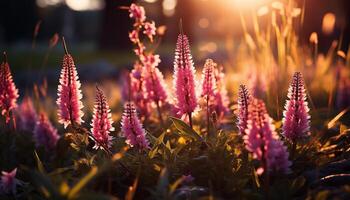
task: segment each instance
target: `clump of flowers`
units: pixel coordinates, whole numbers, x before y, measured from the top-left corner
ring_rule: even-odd
[[[13,193],[11,194],[16,194],[18,185],[22,185],[22,181],[21,181],[17,179],[16,180],[17,168],[16,168],[9,172],[3,171],[2,172],[2,173],[0,181],[0,194],[8,194]]]
[[[194,64],[192,60],[192,55],[191,55],[189,42],[187,36],[181,33],[178,37],[176,46],[174,64],[174,76],[173,74],[174,79],[175,101],[175,105],[177,112],[179,116],[187,115],[188,117],[190,126],[192,126],[192,114],[196,109],[198,104],[197,99],[195,77],[195,71]]]
[[[34,130],[37,120],[37,113],[33,105],[33,103],[30,97],[25,97],[22,101],[20,105],[19,104],[18,112],[17,117],[18,115],[18,127],[22,130],[28,131],[32,132]]]
[[[283,135],[294,143],[299,139],[306,136],[306,134],[309,130],[310,126],[310,115],[308,114],[309,110],[308,104],[306,100],[306,96],[305,87],[303,81],[302,75],[300,72],[296,72],[293,77],[292,82],[288,90],[288,99],[285,106],[285,110],[283,113],[284,116],[283,121]]]
[[[4,61],[1,63],[0,68],[0,105],[1,115],[5,116],[6,123],[9,123],[11,118],[10,119],[10,115],[13,110],[13,109],[17,108],[17,100],[19,96],[18,94],[18,90],[15,85],[13,81],[12,75],[10,69],[9,63],[8,63],[6,54],[4,51]]]
[[[250,103],[251,99],[251,97],[248,90],[245,85],[241,85],[239,86],[238,97],[238,102],[237,100],[238,105],[238,109],[237,118],[238,118],[237,125],[240,134],[243,135],[245,134],[245,129],[247,128],[248,114],[248,107]]]
[[[40,113],[39,118],[34,129],[33,135],[34,133],[34,138],[36,145],[37,146],[41,146],[45,147],[45,149],[49,151],[55,148],[57,142],[60,136],[58,135],[57,130],[52,125],[45,113],[41,112],[43,113]]]
[[[57,101],[58,109],[58,117],[59,123],[63,124],[65,128],[70,124],[74,125],[75,123],[80,125],[83,121],[82,118],[84,114],[82,111],[83,105],[81,100],[82,98],[81,85],[74,62],[73,58],[68,52],[64,42],[65,51],[59,83],[58,90],[58,97]]]
[[[134,104],[130,102],[127,102],[124,107],[124,110],[121,123],[121,128],[123,136],[126,138],[126,143],[132,147],[134,147],[140,150],[146,149],[149,148],[149,143],[146,137],[146,134],[138,117],[136,111]]]
[[[229,99],[227,94],[227,90],[226,90],[224,77],[223,68],[221,67],[217,67],[214,71],[216,87],[216,89],[214,92],[214,109],[215,111],[219,117],[220,118],[224,116],[224,114],[228,112],[229,110]]]
[[[112,117],[109,106],[107,102],[106,98],[101,90],[97,87],[96,88],[96,97],[93,114],[93,118],[91,123],[92,129],[91,127],[91,132],[94,137],[95,138],[92,139],[97,140],[94,147],[96,149],[101,148],[99,149],[105,148],[102,146],[108,147],[108,149],[111,145],[112,136],[109,135],[111,131],[114,131],[114,127],[111,125],[113,124]]]
[[[289,173],[291,163],[288,159],[289,155],[287,149],[279,139],[274,126],[272,123],[272,120],[268,114],[263,100],[253,99],[250,103],[248,108],[249,112],[247,127],[245,131],[246,135],[243,137],[246,145],[246,149],[252,153],[254,158],[260,161],[262,166],[256,171],[260,174],[270,171],[285,173]]]
[[[134,28],[129,34],[129,39],[135,46],[134,52],[138,56],[138,60],[135,62],[134,67],[130,74],[130,79],[129,100],[134,101],[137,108],[140,113],[141,117],[147,117],[151,114],[149,112],[152,105],[157,108],[159,119],[162,122],[161,108],[166,102],[168,96],[167,94],[166,85],[162,73],[157,67],[161,61],[158,55],[146,52],[146,48],[142,40],[142,34],[148,38],[152,44],[155,35],[156,33],[156,27],[154,22],[145,21],[146,18],[144,8],[135,4],[131,4],[129,8],[130,17],[135,20],[134,24]]]

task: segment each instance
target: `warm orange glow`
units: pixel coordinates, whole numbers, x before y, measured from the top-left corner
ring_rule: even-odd
[[[209,27],[209,20],[206,18],[201,18],[198,22],[199,27],[204,29]]]
[[[318,44],[318,36],[316,32],[315,32],[311,33],[311,34],[309,39],[310,43]]]
[[[336,19],[335,15],[332,13],[326,13],[323,18],[322,25],[322,29],[323,33],[327,34],[327,35],[332,33],[334,29],[335,25]]]

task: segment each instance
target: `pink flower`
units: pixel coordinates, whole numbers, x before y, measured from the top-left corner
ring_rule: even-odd
[[[152,41],[153,41],[153,36],[157,35],[156,34],[156,28],[155,23],[153,20],[152,22],[148,22],[144,23],[144,29],[143,33]]]
[[[248,112],[248,108],[251,98],[248,90],[245,85],[241,85],[239,86],[238,97],[238,113],[237,117],[238,119],[237,126],[241,135],[244,135],[245,133],[245,129],[247,128]]]
[[[6,54],[4,51],[4,54],[5,60],[1,63],[0,68],[0,105],[1,115],[5,116],[6,122],[7,123],[9,123],[10,119],[10,114],[13,109],[17,108],[17,100],[19,96],[18,94],[18,90],[15,85],[13,81],[13,80],[9,65],[6,58]]]
[[[253,99],[249,105],[249,114],[247,128],[245,131],[246,135],[242,136],[246,145],[246,149],[252,153],[254,158],[261,161],[262,166],[257,172],[262,173],[265,171],[271,171],[285,173],[289,173],[290,171],[289,166],[290,168],[291,163],[288,159],[289,154],[286,148],[280,140],[275,130],[272,120],[268,114],[263,100]]]
[[[283,135],[287,138],[294,142],[299,139],[306,136],[306,134],[309,130],[310,126],[310,116],[308,113],[310,109],[308,108],[308,104],[306,100],[306,96],[305,89],[302,76],[300,72],[296,72],[293,77],[292,82],[288,90],[288,100],[286,101],[285,110],[283,113],[284,116],[283,121]]]
[[[33,105],[33,103],[30,97],[25,97],[19,107],[18,112],[18,120],[19,128],[22,130],[28,131],[32,132],[34,130],[37,120],[37,113]]]
[[[134,49],[135,54],[138,56],[142,56],[144,52],[145,48],[145,47],[141,42],[136,49]]]
[[[34,129],[34,139],[36,143],[36,146],[43,146],[49,151],[55,148],[57,142],[60,136],[57,133],[57,131],[52,125],[45,113],[40,113],[40,115],[36,125]]]
[[[59,83],[58,90],[58,95],[57,104],[59,108],[58,111],[58,115],[59,123],[64,124],[65,129],[70,123],[76,123],[80,125],[83,121],[82,118],[84,114],[82,111],[83,105],[81,101],[82,97],[81,88],[80,90],[81,84],[79,80],[76,68],[72,56],[69,54],[65,54],[63,58],[63,63]]]
[[[216,81],[214,73],[215,69],[217,65],[213,60],[209,59],[207,59],[204,66],[202,74],[202,87],[201,96],[208,99],[205,101],[212,101],[216,88]]]
[[[16,168],[9,172],[3,171],[2,172],[0,184],[0,193],[7,194],[11,193],[16,194],[17,189],[17,185],[22,185],[22,183],[20,180],[16,179],[17,168]]]
[[[132,147],[134,147],[140,150],[149,148],[149,143],[147,139],[146,138],[146,134],[139,119],[138,118],[134,104],[128,101],[125,105],[121,123],[121,128],[123,136],[126,137],[126,143]]]
[[[129,33],[129,38],[131,42],[136,44],[137,42],[138,44],[139,39],[139,35],[138,31],[134,30],[133,31]]]
[[[223,69],[222,67],[218,67],[220,68],[216,68],[214,72],[215,76],[216,89],[214,93],[214,109],[219,117],[223,117],[223,115],[229,111],[229,99],[227,93],[227,91],[225,85]]]
[[[194,112],[198,104],[197,99],[195,79],[195,70],[194,65],[190,51],[189,41],[186,35],[180,34],[177,41],[175,53],[174,68],[174,73],[173,78],[174,76],[175,103],[176,109],[178,113],[176,113],[180,116],[187,114],[191,121],[191,113]]]
[[[111,131],[114,131],[114,127],[112,125],[113,123],[111,114],[109,106],[107,102],[106,98],[101,90],[97,87],[96,88],[96,99],[94,107],[93,116],[93,118],[91,123],[92,129],[91,127],[91,132],[94,137],[98,142],[96,142],[94,148],[96,149],[101,148],[102,150],[103,146],[100,144],[102,144],[106,147],[111,147],[111,144],[112,136],[109,135]]]
[[[150,107],[150,99],[147,98],[147,94],[144,81],[144,74],[145,68],[137,62],[134,66],[134,68],[130,73],[129,78],[130,76],[130,90],[129,88],[130,97],[131,98],[127,100],[131,100],[134,102],[141,117],[148,117],[150,114],[149,109],[150,111],[149,105]]]
[[[136,5],[137,4],[132,3],[129,8],[129,17],[135,19],[136,22],[140,22],[142,23],[146,19],[144,7]]]
[[[163,75],[157,67],[148,67],[144,70],[148,70],[145,72],[147,73],[145,77],[145,86],[147,93],[147,98],[152,101],[160,104],[163,105],[167,103],[167,98],[168,96],[165,82],[163,76]]]
[[[147,55],[141,56],[141,60],[144,66],[147,67],[154,67],[158,66],[161,61],[160,58],[160,56],[156,54],[157,55],[151,54]]]

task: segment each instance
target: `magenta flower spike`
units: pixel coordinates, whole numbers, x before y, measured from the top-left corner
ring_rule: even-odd
[[[36,125],[37,119],[38,118],[37,113],[33,105],[33,103],[30,97],[25,97],[19,106],[18,111],[18,115],[17,113],[18,119],[18,127],[22,130],[33,132],[34,129]]]
[[[111,146],[111,140],[114,138],[108,134],[116,129],[111,125],[113,124],[111,112],[108,104],[106,98],[101,90],[96,86],[96,99],[94,107],[93,116],[93,118],[91,123],[92,129],[91,127],[91,132],[94,137],[95,138],[92,139],[97,140],[94,147],[92,148],[99,149],[103,149],[103,146],[110,148]]]
[[[152,43],[153,39],[153,38],[156,34],[156,28],[155,23],[153,20],[152,22],[148,22],[144,23],[144,29],[143,33],[149,38]]]
[[[153,101],[154,102],[160,103],[160,105],[163,105],[167,103],[168,93],[167,95],[166,83],[165,83],[163,75],[157,67],[150,66],[152,67],[148,67],[145,69],[147,74],[145,74],[145,86],[147,93],[147,95],[146,93],[148,99]]]
[[[303,137],[307,136],[307,132],[309,131],[310,125],[310,119],[309,110],[308,104],[306,100],[306,96],[305,87],[303,81],[302,75],[300,72],[296,72],[293,77],[292,82],[288,90],[288,99],[285,105],[285,109],[283,113],[284,116],[283,121],[283,135],[290,140],[294,142]]]
[[[121,123],[121,128],[123,136],[126,138],[126,142],[130,147],[134,147],[140,150],[147,149],[149,148],[149,143],[146,137],[146,134],[139,119],[138,118],[134,104],[128,101],[125,105]]]
[[[3,171],[2,172],[0,182],[0,194],[8,194],[13,193],[11,194],[16,194],[17,188],[18,185],[22,185],[22,181],[19,180],[14,177],[16,177],[17,169],[18,168],[16,168],[9,172]]]
[[[238,102],[237,100],[238,106],[238,112],[237,116],[238,120],[237,122],[237,126],[241,135],[244,135],[245,133],[245,129],[247,128],[248,114],[248,107],[251,100],[251,97],[248,90],[245,85],[241,85],[239,86],[238,97]]]
[[[80,125],[83,121],[82,118],[84,114],[82,111],[83,105],[81,100],[82,98],[81,85],[74,62],[73,58],[67,51],[65,43],[63,38],[65,50],[65,54],[63,58],[63,63],[59,82],[58,91],[58,98],[56,102],[58,106],[58,117],[59,123],[63,124],[65,128],[70,124],[74,125],[75,123]]]
[[[212,100],[216,89],[216,81],[214,72],[217,65],[212,59],[207,59],[204,66],[202,74],[202,86],[201,97],[206,98],[210,101]]]
[[[220,118],[224,116],[224,114],[228,112],[229,110],[229,99],[227,94],[227,90],[226,90],[224,77],[223,68],[221,67],[215,69],[215,77],[216,89],[214,93],[214,109]]]
[[[186,35],[180,34],[177,41],[175,53],[174,68],[174,76],[175,102],[176,109],[179,116],[188,115],[190,124],[192,127],[192,121],[191,116],[197,107],[198,104],[197,99],[195,79],[195,70],[194,65],[190,51],[190,47],[188,39]]]
[[[54,128],[48,118],[45,113],[41,112],[40,115],[36,125],[34,129],[34,139],[37,147],[38,146],[44,146],[46,150],[50,151],[50,150],[54,149],[59,138],[60,137],[57,132],[57,129]]]
[[[247,125],[246,133],[243,137],[244,141],[246,145],[246,149],[252,153],[254,158],[261,161],[262,167],[256,171],[260,174],[264,172],[271,171],[285,173],[289,173],[290,171],[289,166],[290,168],[291,163],[288,159],[289,155],[286,148],[280,140],[275,130],[272,120],[268,114],[264,103],[262,100],[254,99],[249,103],[249,115]]]
[[[13,81],[12,75],[10,69],[9,63],[7,61],[7,57],[5,51],[4,53],[4,61],[1,63],[0,68],[0,105],[1,115],[5,116],[6,123],[9,123],[11,118],[10,115],[13,110],[13,109],[17,108],[17,100],[19,96],[18,94],[18,90],[15,85]]]

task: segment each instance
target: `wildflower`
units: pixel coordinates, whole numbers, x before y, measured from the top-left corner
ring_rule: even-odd
[[[195,89],[195,70],[190,51],[189,41],[186,35],[180,34],[177,41],[175,53],[174,68],[174,77],[175,95],[176,101],[175,106],[179,116],[183,116],[183,115],[187,114],[189,118],[190,124],[192,127],[192,121],[191,116],[197,107],[198,103],[197,102],[197,95]]]
[[[238,97],[238,113],[237,117],[238,119],[237,126],[241,135],[244,135],[245,133],[245,129],[247,128],[248,112],[248,108],[251,98],[248,90],[245,85],[241,85],[239,86]]]
[[[37,147],[38,146],[44,146],[48,151],[54,149],[59,138],[59,136],[57,133],[57,131],[52,125],[45,113],[41,112],[40,115],[36,125],[34,129],[34,139]]]
[[[135,147],[140,150],[149,148],[149,143],[147,139],[146,138],[146,134],[138,118],[134,104],[128,101],[125,105],[121,123],[121,127],[122,133],[126,139],[126,143],[132,147]]]
[[[16,179],[17,168],[16,168],[9,172],[3,171],[2,172],[0,183],[0,195],[1,193],[6,194],[10,194],[8,193],[16,194],[17,188],[18,185],[22,185],[22,183],[20,180]]]
[[[248,151],[252,152],[254,158],[260,160],[263,166],[257,171],[261,174],[265,171],[272,171],[284,173],[289,173],[290,171],[289,166],[290,168],[291,163],[288,159],[289,154],[286,148],[280,140],[275,130],[272,120],[268,114],[263,100],[253,99],[249,105],[249,119],[247,123],[247,128],[245,131],[246,135],[243,137]]]
[[[204,66],[202,74],[202,87],[201,96],[204,100],[206,109],[207,119],[207,130],[209,134],[210,120],[210,116],[212,104],[216,87],[214,72],[216,65],[211,59],[207,59]]]
[[[100,145],[103,145],[110,148],[111,144],[112,136],[109,135],[110,132],[114,130],[112,118],[110,111],[109,104],[108,106],[106,98],[101,90],[97,87],[96,88],[96,99],[94,107],[93,116],[93,118],[91,123],[92,129],[91,127],[91,132],[94,137],[95,140],[97,140],[94,147],[95,149],[102,148],[104,147]]]
[[[153,21],[151,22],[146,22],[144,25],[144,29],[143,33],[152,41],[153,41],[153,36],[157,35],[156,34],[156,29],[155,22]]]
[[[132,43],[138,43],[139,39],[139,35],[138,31],[134,30],[133,31],[129,33],[129,38]]]
[[[5,116],[6,123],[9,123],[10,119],[10,114],[13,109],[17,108],[17,100],[19,96],[18,94],[18,90],[15,85],[13,81],[12,75],[10,69],[9,63],[7,61],[6,54],[4,51],[4,54],[5,60],[1,63],[0,68],[0,105],[1,115]]]
[[[25,97],[19,107],[18,111],[18,121],[19,127],[22,131],[23,130],[32,132],[34,130],[37,120],[37,113],[33,105],[33,103],[30,97]]]
[[[56,102],[59,108],[58,113],[59,123],[63,124],[65,128],[71,123],[76,123],[80,125],[83,121],[82,118],[84,114],[82,111],[83,105],[81,101],[82,97],[81,88],[80,90],[81,85],[73,59],[71,55],[66,52],[63,58],[63,63],[59,82],[58,91],[58,98]]]
[[[129,11],[129,17],[135,19],[136,22],[138,22],[142,23],[146,19],[144,7],[136,5],[137,4],[132,3],[130,6]]]
[[[219,117],[221,117],[226,113],[229,111],[228,105],[229,107],[229,101],[226,88],[225,86],[224,77],[224,73],[221,71],[223,70],[221,66],[220,68],[216,68],[214,71],[215,77],[216,89],[214,92],[214,109]]]
[[[283,113],[284,116],[283,121],[283,128],[282,126],[284,136],[292,141],[296,141],[296,140],[306,136],[306,134],[309,130],[310,127],[309,122],[310,116],[308,113],[310,109],[308,108],[308,104],[306,100],[306,96],[305,89],[301,73],[300,72],[296,72],[293,77],[292,82],[288,90],[288,100],[286,101],[285,110]]]

